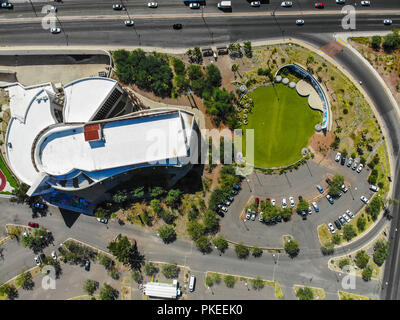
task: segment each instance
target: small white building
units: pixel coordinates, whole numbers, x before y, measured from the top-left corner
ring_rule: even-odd
[[[177,280],[173,280],[172,284],[167,283],[151,282],[144,284],[143,289],[143,293],[148,296],[157,298],[176,299],[180,294],[180,289],[178,288],[178,284]]]

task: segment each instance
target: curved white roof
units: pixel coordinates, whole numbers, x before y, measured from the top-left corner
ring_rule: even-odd
[[[86,122],[90,121],[96,112],[101,106],[103,102],[117,83],[115,80],[101,77],[92,77],[90,78],[86,78],[74,81],[64,86],[65,102],[64,111],[64,122],[70,123],[77,122]]]

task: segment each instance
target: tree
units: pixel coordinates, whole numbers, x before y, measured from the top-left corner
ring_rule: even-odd
[[[26,194],[29,189],[29,186],[26,184],[25,183],[21,183],[18,187],[12,190],[12,196],[10,199],[11,202],[23,203],[28,204],[30,201],[30,197]]]
[[[158,231],[160,238],[165,242],[163,243],[168,243],[173,242],[176,238],[176,234],[175,229],[171,226],[166,225],[162,225],[161,227],[157,229],[157,233]]]
[[[321,251],[323,255],[330,255],[334,253],[334,247],[333,243],[330,243],[326,244],[322,246],[321,247]]]
[[[161,198],[165,195],[166,191],[167,190],[165,190],[161,187],[156,187],[151,190],[151,195],[152,197],[157,199]]]
[[[339,264],[338,264],[341,269],[343,269],[345,266],[350,265],[350,260],[347,258],[341,258],[343,259],[339,260]]]
[[[286,241],[284,246],[285,250],[289,255],[289,256],[293,258],[293,257],[297,256],[299,252],[299,248],[298,243],[293,239],[289,239],[291,240]]]
[[[229,288],[233,288],[235,283],[235,279],[234,277],[230,275],[226,275],[224,278],[224,281],[227,287]]]
[[[118,261],[122,262],[125,265],[129,265],[132,269],[136,269],[140,270],[142,263],[143,265],[144,255],[141,255],[138,250],[136,241],[132,245],[126,236],[123,237],[120,233],[115,240],[109,243],[107,247],[110,252],[116,257]]]
[[[244,50],[246,56],[250,58],[252,57],[252,46],[250,41],[246,41],[243,46]]]
[[[364,250],[362,250],[358,252],[355,257],[355,262],[358,267],[362,269],[366,267],[369,261],[369,257]]]
[[[363,280],[368,281],[371,279],[373,271],[371,267],[369,266],[367,266],[362,272],[362,276]]]
[[[205,227],[197,221],[196,220],[192,220],[187,223],[187,232],[191,237],[194,240],[196,240],[205,233]]]
[[[32,276],[30,272],[26,272],[23,270],[19,276],[15,279],[15,284],[19,287],[21,287],[26,290],[30,290],[34,287],[34,283],[32,280]]]
[[[261,257],[262,253],[263,255],[263,250],[260,248],[256,246],[256,248],[255,246],[252,250],[252,255],[255,257]]]
[[[111,286],[106,283],[104,283],[104,285],[102,289],[100,290],[99,299],[102,300],[116,300],[118,297],[119,296],[119,292]]]
[[[104,254],[99,254],[97,255],[97,259],[99,263],[99,264],[103,265],[107,271],[112,270],[114,266],[114,262],[111,258]]]
[[[179,75],[184,75],[185,73],[185,66],[184,62],[180,59],[176,57],[172,57],[171,61],[174,68],[175,73]]]
[[[292,214],[292,208],[287,208],[289,207],[285,208],[281,210],[280,211],[280,215],[281,215],[283,220],[286,221],[288,221],[290,218]]]
[[[211,210],[208,210],[204,213],[203,218],[204,226],[206,231],[210,233],[214,233],[214,232],[218,231],[219,227],[219,220],[215,212]]]
[[[143,279],[141,274],[139,270],[133,270],[131,276],[132,274],[132,278],[135,282],[140,283],[141,283]]]
[[[343,229],[343,237],[348,241],[349,241],[357,235],[357,234],[356,230],[354,226],[350,224],[346,224]]]
[[[221,85],[222,79],[220,71],[216,65],[215,64],[211,64],[207,66],[206,65],[205,72],[206,72],[205,77],[206,85],[208,90],[210,90],[213,88],[222,86]]]
[[[394,29],[393,33],[387,34],[384,38],[383,47],[386,52],[390,53],[400,47],[400,38],[399,31],[396,29]]]
[[[303,287],[305,288],[299,288],[296,293],[296,295],[299,299],[300,300],[313,300],[314,298],[314,294],[311,288],[307,287]]]
[[[140,199],[144,198],[145,194],[144,189],[144,187],[139,187],[135,189],[131,192],[132,197],[136,199]]]
[[[359,231],[364,231],[365,229],[366,224],[367,222],[366,218],[362,215],[357,219],[357,227]]]
[[[158,272],[158,268],[152,263],[151,262],[147,262],[144,266],[144,271],[147,276],[151,276],[156,274]]]
[[[336,245],[340,244],[340,243],[342,239],[340,235],[340,234],[337,233],[333,235],[332,239],[332,243]]]
[[[89,296],[93,296],[94,292],[98,289],[99,285],[99,284],[97,281],[89,279],[86,279],[83,285],[83,289]],[[101,299],[104,300],[106,299]],[[107,299],[110,300],[112,299]]]
[[[199,215],[199,211],[195,205],[193,204],[192,203],[190,210],[188,212],[188,218],[190,221],[193,220],[197,219],[198,215]]]
[[[213,244],[217,247],[217,249],[223,253],[228,247],[228,243],[226,239],[222,236],[220,236],[222,235],[218,236],[212,240]]]
[[[176,218],[176,216],[171,212],[173,211],[167,210],[162,210],[161,213],[161,217],[164,221],[164,222],[168,224],[172,224]]]
[[[113,201],[118,204],[122,204],[121,205],[125,204],[128,198],[128,194],[127,196],[126,191],[118,191],[117,193],[113,195]]]
[[[264,282],[259,276],[256,278],[251,280],[251,282],[253,289],[257,290],[261,290],[264,286]]]
[[[196,245],[200,251],[204,253],[212,251],[211,250],[211,244],[207,236],[203,235],[204,236],[201,236],[195,241]]]
[[[5,296],[8,298],[6,299],[12,300],[18,297],[18,292],[14,285],[6,283],[0,286],[0,295]]]
[[[243,243],[240,243],[235,245],[235,251],[238,257],[241,259],[247,258],[247,257],[249,254],[249,248],[244,245]]]
[[[332,178],[332,179],[329,186],[329,194],[333,197],[337,197],[341,191],[341,186],[343,185],[344,181],[344,176],[337,174]]]
[[[370,202],[367,206],[365,210],[368,214],[370,214],[372,218],[374,221],[376,220],[383,205],[383,202],[381,197],[379,196],[375,196]]]
[[[309,205],[307,201],[303,198],[299,201],[299,202],[297,206],[297,210],[296,208],[297,213],[299,213],[299,214],[303,211],[307,212]]]
[[[168,264],[163,266],[162,268],[162,272],[165,277],[169,279],[176,278],[177,278],[180,271],[180,269],[177,265],[176,263],[172,262]]]
[[[169,205],[168,206],[176,208],[180,203],[181,197],[181,191],[177,189],[171,189],[168,193],[168,194],[165,200],[165,204]]]
[[[218,207],[218,204],[222,203],[223,200],[225,200],[226,196],[225,192],[220,188],[219,189],[218,187],[214,189],[209,199],[209,203],[208,208],[211,210],[216,211]]]
[[[375,263],[379,266],[380,266],[383,264],[387,257],[389,253],[389,245],[387,241],[382,240],[378,240],[375,244],[374,246],[374,250],[373,259]]]
[[[207,274],[205,281],[207,287],[209,287],[213,286],[214,283],[212,277],[208,275]]]

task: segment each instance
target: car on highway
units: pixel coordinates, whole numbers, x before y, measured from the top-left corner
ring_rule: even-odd
[[[340,228],[342,227],[340,222],[338,221],[340,220],[335,220],[334,223],[338,230],[342,229]]]
[[[346,213],[345,212],[342,216],[346,221],[347,223],[351,221],[349,220],[351,220],[349,216],[348,217]]]
[[[361,5],[364,6],[370,6],[371,5],[370,1],[361,1]]]
[[[281,3],[281,7],[292,7],[292,5],[293,5],[291,1],[284,1]]]
[[[47,9],[47,13],[53,12],[56,13],[57,12],[57,8],[54,6],[49,6],[51,7]]]
[[[390,19],[384,19],[383,22],[384,25],[391,25],[392,24],[392,20]]]
[[[158,3],[156,2],[149,2],[148,5],[149,8],[157,8],[158,7]]]
[[[108,223],[108,219],[104,218],[97,218],[97,222],[98,221],[102,223],[107,224]]]
[[[319,185],[316,186],[318,190],[322,195],[324,193],[324,189]]]
[[[132,20],[125,20],[124,23],[126,26],[133,26],[134,25],[134,21]]]
[[[363,164],[360,164],[357,169],[357,171],[356,169],[357,173],[360,173],[361,172],[363,168]]]
[[[85,265],[84,267],[86,271],[89,271],[90,269],[90,261],[88,260],[86,260]]]
[[[344,165],[346,161],[346,156],[344,155],[342,155],[341,162],[340,161],[341,165]]]
[[[13,8],[13,4],[8,2],[4,2],[2,3],[1,4],[1,8],[11,9]]]
[[[348,189],[345,184],[342,184],[340,188],[341,188],[342,191],[346,193],[348,190]]]
[[[291,207],[294,207],[295,205],[294,199],[291,195],[291,197],[289,197],[289,199]]]
[[[334,204],[334,200],[329,194],[327,195],[326,196],[326,197],[330,204]]]
[[[366,204],[370,203],[369,202],[369,201],[365,196],[361,196],[360,198],[362,202],[364,202]]]
[[[297,20],[296,21],[296,25],[304,25],[304,20],[299,19]]]
[[[345,0],[336,0],[336,4],[345,4]]]
[[[193,2],[189,4],[189,8],[192,9],[199,9],[200,7],[200,3],[196,2]]]
[[[341,157],[341,153],[339,152],[338,152],[335,157],[335,161],[338,162],[339,162]]]
[[[251,7],[260,7],[261,3],[260,1],[252,1],[250,4]]]
[[[315,3],[315,8],[319,9],[323,9],[324,7],[324,3],[320,2],[316,2],[318,3]]]
[[[124,7],[120,4],[113,4],[112,8],[114,9],[112,10],[122,10],[123,8]]]
[[[356,169],[358,165],[358,161],[356,160],[355,159],[352,166],[352,170],[355,170]]]
[[[177,24],[173,24],[173,29],[176,30],[182,29],[182,27],[183,27],[181,23],[175,23]]]
[[[379,191],[379,187],[374,185],[370,185],[370,190],[375,191],[373,192],[378,192]]]
[[[349,210],[347,208],[346,213],[346,215],[350,217],[352,220],[354,218],[354,214]]]
[[[38,267],[41,263],[40,257],[38,256],[36,256],[34,257],[35,263]]]
[[[51,255],[53,259],[53,260],[57,260],[57,256],[56,251],[52,251],[51,254]]]
[[[39,224],[37,223],[32,222],[28,222],[28,226],[32,227],[33,228],[38,228],[39,226]]]
[[[330,232],[333,234],[335,233],[335,230],[332,224],[333,223],[328,223],[327,225]]]
[[[276,203],[276,200],[275,199],[271,199],[271,203],[274,207]]]
[[[339,220],[341,225],[343,226],[347,223],[345,219],[341,216],[339,216],[338,219]]]
[[[57,34],[61,32],[61,29],[59,28],[51,28],[50,31],[52,34]]]
[[[251,216],[251,211],[249,208],[246,213],[246,217],[245,215],[246,220],[249,220]]]
[[[312,202],[312,206],[313,206],[315,211],[318,212],[319,212],[319,208],[316,202]]]
[[[354,159],[350,157],[347,163],[347,167],[349,167],[350,168]]]
[[[283,198],[282,201],[282,208],[286,208],[287,206],[286,198]]]

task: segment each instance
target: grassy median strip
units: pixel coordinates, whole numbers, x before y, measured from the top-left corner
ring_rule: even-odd
[[[376,300],[376,299],[360,295],[359,295],[352,293],[340,291],[338,291],[339,300]]]
[[[323,288],[309,287],[301,285],[294,285],[293,288],[297,297],[301,300],[324,300],[326,297],[325,291]],[[302,293],[306,292],[305,293],[305,294]]]

